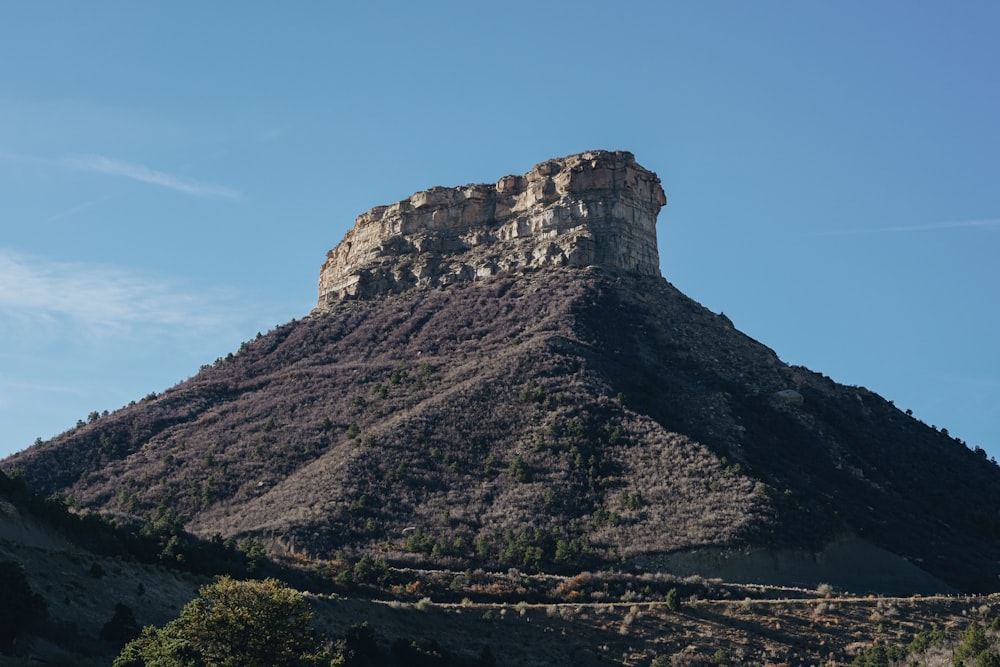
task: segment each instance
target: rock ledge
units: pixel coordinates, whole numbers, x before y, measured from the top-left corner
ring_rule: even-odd
[[[319,308],[347,299],[366,299],[419,287],[432,287],[486,278],[501,272],[547,267],[582,267],[596,265],[644,275],[659,276],[659,259],[655,231],[656,216],[667,200],[656,174],[641,167],[629,151],[591,151],[540,163],[523,176],[505,176],[495,184],[476,184],[452,188],[436,187],[389,206],[376,207],[358,217],[355,226],[328,255],[319,276]]]

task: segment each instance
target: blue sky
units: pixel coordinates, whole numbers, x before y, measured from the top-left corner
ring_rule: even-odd
[[[669,201],[658,222],[663,275],[677,287],[775,350],[782,359],[876,391],[926,421],[1000,457],[1000,186],[1000,5],[994,2],[620,2],[123,3],[98,1],[3,3],[0,10],[0,456],[67,429],[91,411],[111,410],[182,380],[259,332],[308,313],[315,302],[319,266],[361,212],[432,186],[494,181],[545,159],[597,148],[630,150],[662,178]]]

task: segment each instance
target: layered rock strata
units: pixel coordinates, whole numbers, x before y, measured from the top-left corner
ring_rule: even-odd
[[[640,166],[630,152],[591,151],[541,163],[522,176],[505,176],[495,184],[476,184],[453,188],[435,187],[392,205],[377,207],[361,215],[340,244],[328,253],[319,278],[319,308],[344,299],[364,299],[417,287],[432,287],[489,277],[500,272],[546,267],[579,267],[595,265],[645,275],[660,275],[655,228],[656,217],[667,199],[656,174]]]

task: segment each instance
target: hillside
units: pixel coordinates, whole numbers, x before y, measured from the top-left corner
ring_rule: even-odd
[[[680,581],[646,573],[633,577],[613,574],[539,577],[554,597],[530,603],[513,590],[492,600],[386,599],[386,593],[336,585],[333,591],[304,593],[316,614],[314,624],[330,640],[340,639],[361,622],[370,624],[375,642],[368,656],[372,665],[481,665],[487,650],[500,665],[580,665],[619,664],[637,666],[751,664],[850,664],[853,657],[890,650],[927,664],[947,664],[969,626],[979,623],[998,629],[998,596],[856,597],[835,594],[828,586],[812,591],[718,584],[693,577]],[[82,537],[53,520],[63,512],[37,512],[0,487],[0,567],[6,575],[14,562],[45,611],[44,617],[23,627],[11,652],[0,646],[0,665],[107,665],[142,624],[165,625],[211,580],[160,564],[139,563],[131,556],[96,553],[80,543]],[[673,604],[647,592],[665,583],[685,591]],[[313,575],[307,590],[330,589],[322,575]],[[507,573],[509,583],[528,583],[524,576]],[[123,607],[134,621],[114,622]],[[401,648],[409,648],[409,660],[401,657]],[[994,653],[997,639],[991,632]]]
[[[38,491],[69,494],[85,506],[128,521],[176,510],[197,535],[262,536],[272,551],[319,559],[373,552],[395,563],[461,570],[476,567],[571,573],[611,566],[813,587],[824,581],[851,590],[884,592],[995,591],[1000,557],[1000,469],[956,440],[909,417],[878,395],[781,362],[773,351],[737,331],[726,317],[709,312],[654,273],[656,214],[664,201],[656,176],[636,165],[630,154],[597,152],[542,163],[523,177],[505,177],[496,185],[423,193],[364,215],[324,266],[318,310],[252,341],[178,385],[4,460],[1,468],[19,472]]]
[[[244,346],[241,352],[157,397],[114,413],[3,462],[42,491],[69,493],[87,506],[122,516],[150,514],[164,504],[177,509],[200,535],[265,535],[275,547],[326,557],[338,550],[392,549],[397,558],[427,558],[413,532],[458,561],[551,567],[661,555],[697,547],[788,547],[815,551],[847,531],[922,565],[922,569],[958,588],[982,589],[993,585],[996,556],[997,469],[960,443],[912,419],[865,389],[844,387],[804,369],[792,367],[659,279],[624,278],[589,272],[554,271],[366,302],[352,302],[284,326]],[[505,563],[506,530],[528,534],[540,557]],[[559,560],[554,550],[560,539],[572,545]]]
[[[980,597],[852,598],[820,592],[716,588],[712,596],[686,597],[679,608],[638,599],[636,590],[609,597],[595,581],[595,590],[570,603],[484,602],[439,603],[374,600],[358,595],[306,593],[316,614],[315,626],[331,639],[341,638],[360,622],[369,623],[375,638],[373,665],[415,664],[395,658],[400,645],[425,648],[424,665],[487,664],[478,660],[487,647],[499,665],[699,665],[787,663],[843,665],[873,647],[928,647],[914,652],[928,664],[950,664],[952,649],[970,623],[981,622],[997,627],[998,596]],[[13,654],[0,654],[1,665],[108,665],[138,626],[122,627],[123,636],[109,637],[106,629],[120,607],[128,607],[138,624],[165,625],[209,580],[177,570],[94,553],[78,544],[50,521],[0,496],[0,563],[21,562],[29,588],[42,599],[46,617],[19,636]],[[576,590],[587,577],[554,578],[557,589]]]
[[[39,664],[108,665],[124,643],[124,639],[102,637],[102,629],[114,616],[117,604],[126,606],[133,615],[134,633],[143,625],[162,624],[172,619],[208,578],[92,551],[82,545],[58,525],[15,502],[0,487],[0,561],[6,574],[13,563],[22,569],[32,592],[39,596],[44,611],[41,619],[26,626],[27,637],[20,637],[11,652],[18,656],[4,655],[6,647],[0,647],[0,665],[35,665]],[[9,580],[5,578],[0,584],[4,591],[4,605],[12,604]],[[26,614],[27,610],[17,609],[13,613]]]

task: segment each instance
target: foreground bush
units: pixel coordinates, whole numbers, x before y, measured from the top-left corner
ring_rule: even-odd
[[[238,581],[226,577],[200,590],[200,597],[187,604],[182,610],[180,616],[162,629],[147,627],[139,638],[127,644],[114,663],[114,667],[308,667],[331,664],[333,657],[312,629],[312,612],[301,594],[274,579],[259,581]]]

